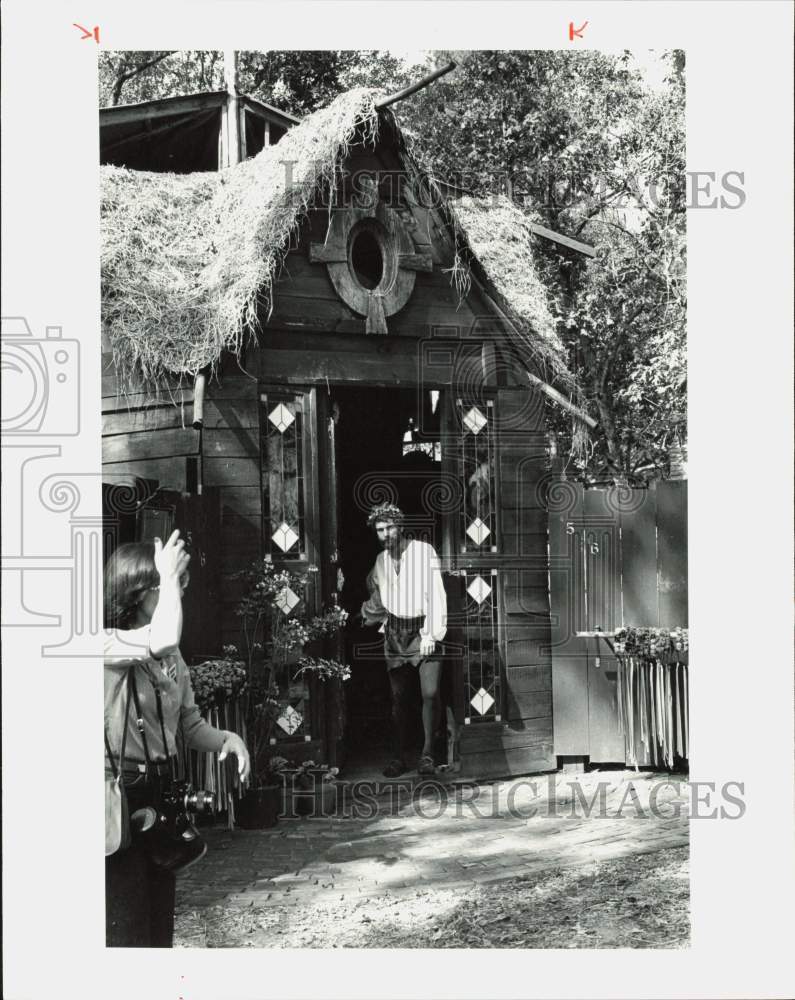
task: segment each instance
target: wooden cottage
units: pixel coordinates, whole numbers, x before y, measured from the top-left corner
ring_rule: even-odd
[[[176,523],[194,550],[185,642],[187,656],[218,653],[223,643],[239,641],[237,571],[265,554],[295,570],[318,567],[309,601],[318,609],[336,602],[355,612],[365,595],[364,580],[377,551],[365,517],[370,504],[393,499],[407,512],[409,531],[432,542],[442,557],[449,604],[449,628],[445,646],[448,697],[460,732],[458,755],[462,777],[555,770],[552,705],[545,405],[551,385],[565,395],[573,388],[533,264],[530,231],[522,213],[505,199],[448,201],[414,161],[392,113],[367,89],[347,93],[251,156],[249,115],[263,114],[245,98],[213,119],[221,135],[182,145],[166,127],[161,102],[102,113],[103,170],[103,460],[109,537],[149,537]],[[377,632],[349,626],[344,640],[353,675],[341,690],[320,684],[288,692],[302,723],[282,739],[297,752],[333,763],[376,764],[389,716],[388,691]],[[152,145],[147,159],[120,156],[123,127]],[[192,111],[174,106],[178,128],[198,137],[211,117],[191,131]],[[220,149],[219,171],[206,171],[210,148]],[[123,164],[174,171],[162,174],[124,168]],[[238,152],[229,157],[231,131]]]

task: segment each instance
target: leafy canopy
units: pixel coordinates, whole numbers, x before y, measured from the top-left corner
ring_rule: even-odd
[[[395,92],[452,58],[458,69],[394,107],[404,132],[434,173],[474,194],[507,193],[539,223],[594,245],[597,257],[590,259],[545,241],[538,241],[537,265],[545,281],[558,331],[583,390],[582,405],[599,421],[586,446],[575,449],[569,470],[586,480],[642,481],[667,474],[670,446],[686,441],[686,354],[684,60],[680,51],[662,54],[668,75],[662,88],[649,88],[630,54],[611,55],[590,51],[493,51],[428,53],[423,64],[412,65],[388,51],[239,51],[237,71],[240,90],[292,113],[306,115],[350,87],[364,84]],[[219,52],[126,52],[100,55],[100,91],[102,104],[137,101],[223,87],[223,55]],[[572,428],[558,410],[549,415],[565,443],[572,444]]]

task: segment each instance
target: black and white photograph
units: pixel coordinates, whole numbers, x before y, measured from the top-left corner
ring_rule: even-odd
[[[63,997],[164,1000],[598,1000],[785,1000],[795,994],[790,950],[795,914],[795,678],[792,655],[793,475],[793,3],[520,0],[198,0],[122,5],[6,2],[2,15],[2,417],[3,979],[8,1000]]]
[[[689,940],[686,261],[685,62],[684,52],[448,51],[254,51],[102,52],[99,63],[102,272],[106,783],[108,788],[107,945],[140,947],[682,948]]]

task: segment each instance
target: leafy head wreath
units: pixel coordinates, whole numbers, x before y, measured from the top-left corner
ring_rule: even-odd
[[[367,520],[367,525],[372,528],[377,522],[381,522],[398,525],[402,525],[404,521],[404,514],[397,506],[391,503],[384,503],[371,508]]]

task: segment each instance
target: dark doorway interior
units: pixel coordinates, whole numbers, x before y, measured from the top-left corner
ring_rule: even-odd
[[[366,578],[380,550],[375,535],[366,523],[369,505],[387,501],[397,502],[407,517],[406,533],[431,543],[440,551],[441,517],[433,508],[433,484],[440,480],[438,413],[438,395],[433,400],[426,389],[421,397],[416,389],[348,388],[332,392],[338,412],[336,435],[339,561],[345,580],[340,592],[341,604],[351,615],[345,635],[347,660],[353,672],[346,685],[345,776],[356,772],[369,773],[379,770],[391,755],[391,707],[388,678],[382,653],[383,639],[376,627],[364,627],[353,619],[367,598]],[[418,682],[417,687],[417,742],[419,747],[422,737]]]

